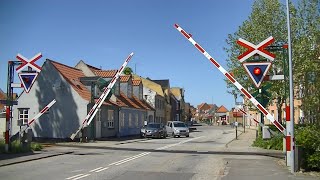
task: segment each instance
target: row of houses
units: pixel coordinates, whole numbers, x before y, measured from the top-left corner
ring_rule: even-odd
[[[17,119],[21,120],[25,124],[50,102],[55,99],[56,103],[36,121],[32,124],[33,137],[43,139],[47,138],[52,139],[69,139],[70,135],[76,131],[80,126],[91,108],[103,92],[98,82],[101,78],[106,81],[112,80],[118,70],[105,70],[87,64],[83,61],[79,61],[74,68],[53,60],[46,59],[38,76],[29,93],[22,92],[17,99],[19,104],[13,107],[13,115],[11,135],[15,134],[19,131],[21,127],[17,125]],[[165,123],[170,120],[187,121],[191,118],[191,111],[192,107],[184,99],[184,89],[179,87],[170,87],[170,83],[169,79],[161,80],[153,80],[134,74],[121,75],[114,86],[112,93],[102,104],[90,125],[85,130],[86,136],[90,139],[136,135],[140,133],[140,129],[146,122],[160,122]]]

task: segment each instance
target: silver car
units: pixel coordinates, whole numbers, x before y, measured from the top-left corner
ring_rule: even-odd
[[[168,135],[170,135],[174,137],[178,137],[183,136],[189,137],[189,128],[184,122],[178,121],[168,121],[167,125],[166,126],[166,130]]]

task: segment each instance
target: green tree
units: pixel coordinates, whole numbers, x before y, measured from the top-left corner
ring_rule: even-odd
[[[297,9],[291,2],[290,4],[292,51],[294,90],[295,98],[300,98],[302,102],[301,108],[305,115],[307,122],[320,125],[320,62],[319,58],[320,54],[320,31],[319,0],[302,0],[298,2]],[[270,36],[274,37],[277,42],[272,45],[279,45],[287,43],[287,30],[286,7],[277,0],[256,0],[253,5],[252,12],[248,18],[239,28],[234,34],[229,34],[227,41],[228,47],[225,49],[228,54],[227,64],[228,68],[239,82],[252,93],[256,90],[252,85],[240,63],[237,58],[240,54],[244,52],[243,48],[236,44],[237,39],[242,38],[251,42],[257,44]],[[271,81],[272,86],[270,89],[273,101],[270,103],[276,103],[278,110],[278,120],[282,120],[282,105],[289,98],[288,87],[288,77],[285,81]],[[273,62],[272,68],[269,74],[283,74],[287,75],[286,70],[288,66],[288,54],[279,52],[272,52],[276,54],[276,58]],[[234,88],[234,86],[226,80],[228,88]],[[264,86],[265,82],[261,84]]]
[[[123,70],[123,74],[127,75],[131,75],[133,72],[133,70],[129,67],[125,67],[124,72]]]
[[[320,27],[319,4],[319,0],[301,0],[298,5],[296,15],[294,19],[296,23],[296,28],[293,35],[294,39],[293,44],[293,64],[294,82],[298,88],[297,87],[296,93],[297,97],[301,98],[302,104],[301,109],[303,110],[306,122],[309,123],[320,125],[320,66],[320,62],[319,58],[320,52]]]
[[[287,35],[286,32],[286,21],[285,6],[277,0],[256,0],[252,7],[252,12],[248,18],[239,28],[234,34],[229,34],[227,41],[228,47],[224,48],[228,55],[227,64],[229,72],[230,71],[233,73],[238,82],[250,92],[253,93],[256,89],[239,61],[238,61],[237,57],[241,54],[247,49],[239,46],[236,42],[240,37],[246,40],[255,44],[258,44],[270,36],[274,37],[276,41],[275,45],[281,45],[285,43]],[[271,99],[276,100],[270,103],[275,103],[280,106],[278,106],[278,119],[281,120],[282,110],[281,106],[286,98],[284,89],[284,81],[270,81],[271,85],[269,92],[271,92]],[[273,68],[269,71],[271,74],[275,73],[279,73],[283,72],[283,60],[281,52],[271,52],[276,54],[276,58],[273,62]],[[228,88],[236,89],[230,82],[226,80]],[[253,61],[253,58],[247,60],[246,62]],[[266,82],[262,82],[262,86],[264,86]]]

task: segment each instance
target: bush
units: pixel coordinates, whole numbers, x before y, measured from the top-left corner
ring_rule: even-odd
[[[319,137],[320,137],[319,127],[312,125],[303,127],[299,127],[295,129],[295,133],[296,145],[299,145],[302,149],[303,155],[302,160],[303,158],[302,164],[302,168],[303,168],[307,170],[315,170],[319,171],[320,169],[320,141]]]
[[[258,138],[253,142],[253,146],[258,147],[264,148],[265,149],[269,149],[282,150],[283,148],[283,137],[282,135],[278,135],[271,138],[272,139],[264,140],[262,138],[262,134],[259,132]]]
[[[41,144],[32,142],[31,145],[31,149],[34,151],[41,151],[43,148]]]
[[[10,153],[21,153],[35,151],[39,151],[43,149],[41,148],[43,148],[41,144],[32,142],[30,147],[23,147],[21,143],[17,140],[12,142],[11,141],[11,146],[9,154]],[[5,150],[5,142],[6,141],[2,140],[0,142],[0,153],[6,153]]]

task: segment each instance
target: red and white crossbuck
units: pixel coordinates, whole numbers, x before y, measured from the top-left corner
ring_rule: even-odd
[[[25,67],[31,67],[31,68],[39,73],[41,71],[41,67],[39,67],[39,66],[35,64],[35,61],[39,60],[42,56],[41,52],[40,54],[39,52],[38,54],[33,57],[34,58],[28,59],[26,58],[20,54],[19,54],[15,57],[23,63],[15,69],[18,73],[22,71]]]
[[[257,45],[255,45],[241,38],[237,41],[238,44],[248,49],[246,51],[238,57],[238,60],[241,62],[245,61],[247,59],[256,54],[258,54],[272,61],[274,60],[275,56],[276,55],[269,52],[270,51],[265,50],[265,48],[274,42],[274,39],[271,35],[270,37],[266,39]]]

